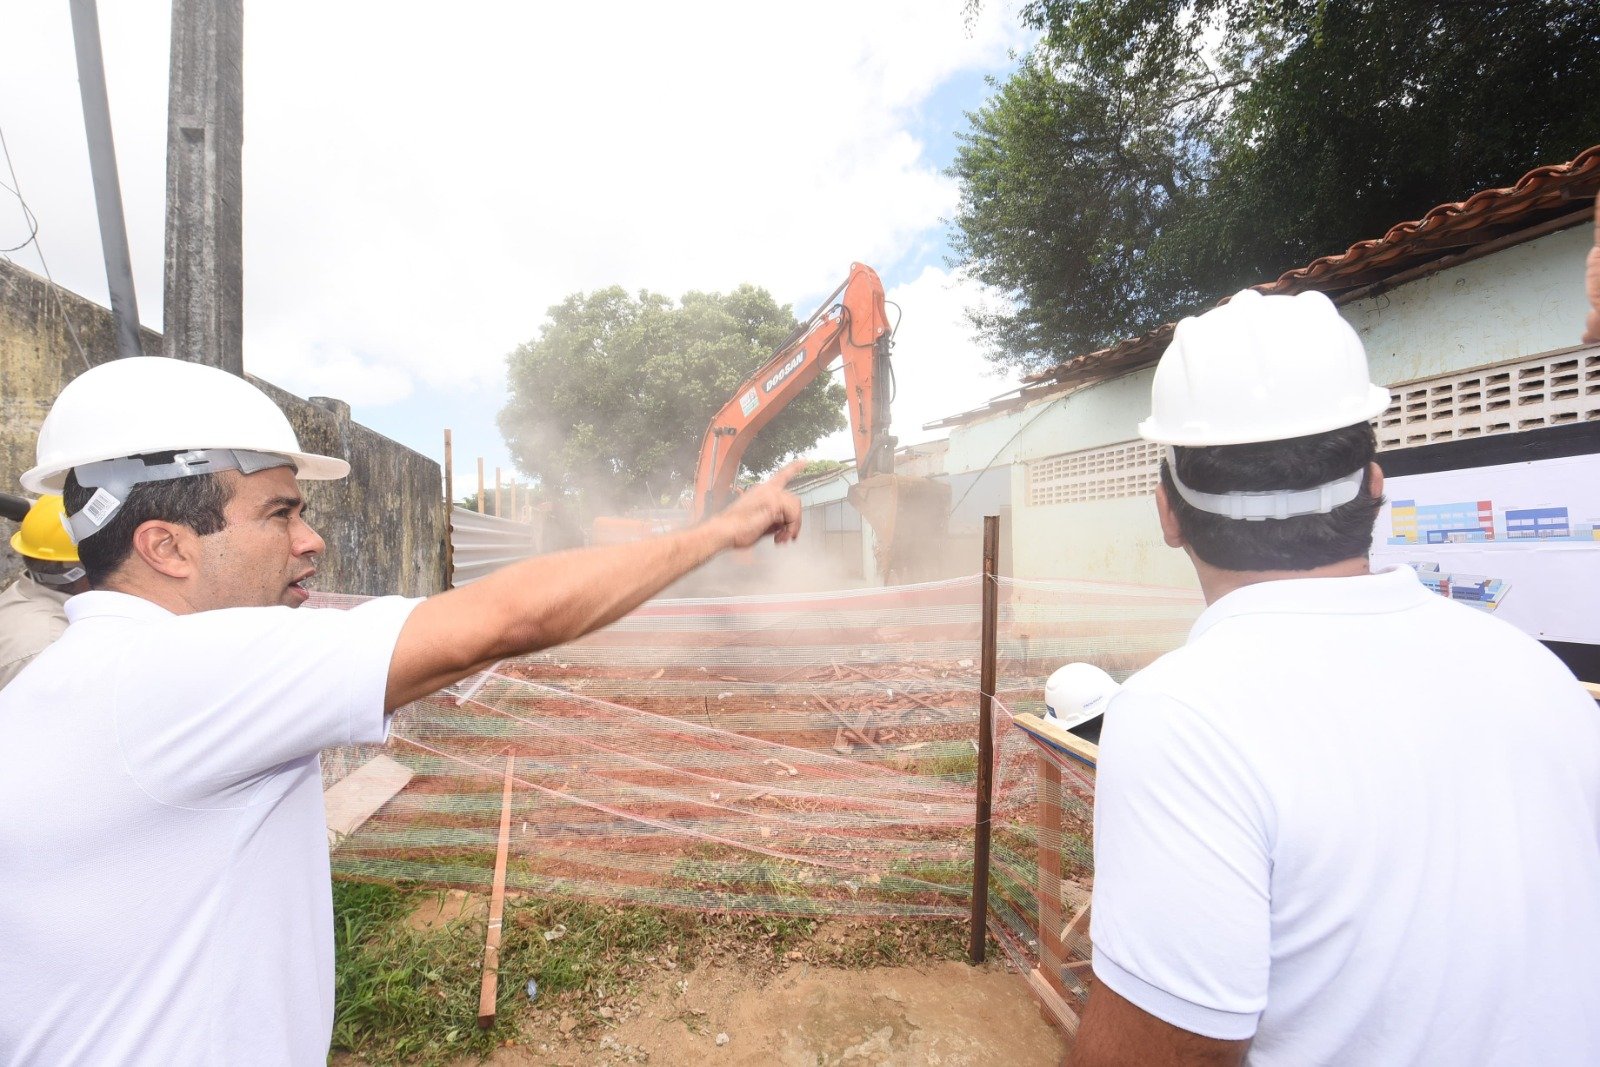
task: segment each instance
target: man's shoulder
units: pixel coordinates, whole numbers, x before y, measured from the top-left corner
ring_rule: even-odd
[[[19,577],[0,590],[0,611],[12,612],[17,611],[33,610],[36,601],[28,595],[28,591],[25,586],[26,579]]]

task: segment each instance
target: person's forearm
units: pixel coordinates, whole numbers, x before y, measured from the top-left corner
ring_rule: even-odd
[[[539,650],[570,641],[616,620],[714,556],[729,543],[716,522],[707,522],[661,537],[630,544],[577,549],[523,561],[439,599],[461,598],[460,611],[480,621],[469,628],[485,661]]]
[[[731,544],[729,532],[717,518],[680,531],[635,543],[572,550],[525,560],[496,572],[472,584],[428,599],[416,608],[403,631],[391,670],[388,705],[391,709],[445,686],[490,663],[567,642],[615,621]]]

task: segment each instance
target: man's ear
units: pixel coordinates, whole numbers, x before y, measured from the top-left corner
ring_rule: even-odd
[[[1368,477],[1368,486],[1370,495],[1374,498],[1381,498],[1383,494],[1385,481],[1381,466],[1375,460],[1369,464]]]
[[[1165,544],[1173,548],[1185,548],[1187,543],[1182,533],[1176,512],[1172,506],[1164,483],[1158,483],[1155,490],[1156,506]]]
[[[198,538],[191,529],[182,524],[157,520],[150,520],[140,525],[133,534],[132,550],[150,569],[169,577],[181,579],[193,576],[199,556]]]

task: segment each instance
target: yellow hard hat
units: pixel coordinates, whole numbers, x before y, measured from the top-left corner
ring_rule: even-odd
[[[20,524],[20,528],[10,539],[11,547],[22,556],[40,560],[59,562],[78,562],[78,551],[64,523],[64,503],[61,495],[43,495],[33,504]]]

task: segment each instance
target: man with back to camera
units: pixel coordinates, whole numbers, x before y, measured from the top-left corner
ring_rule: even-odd
[[[342,479],[347,462],[302,452],[291,427],[273,402],[243,379],[199,364],[143,356],[96,366],[63,388],[39,432],[38,464],[22,477],[32,491],[61,490],[92,589],[68,603],[68,631],[0,694],[7,757],[0,771],[0,1037],[0,1062],[9,1065],[322,1064],[326,1059],[333,1015],[333,917],[318,752],[322,747],[384,741],[389,712],[503,658],[560,644],[613,621],[723,549],[799,535],[799,500],[784,490],[794,465],[695,527],[650,540],[528,559],[464,588],[420,600],[386,596],[348,611],[297,612],[325,545],[307,522],[296,479]]]
[[[0,689],[5,686],[44,649],[60,637],[67,627],[66,599],[88,589],[88,582],[75,547],[63,523],[63,503],[60,495],[46,494],[31,504],[9,544],[23,559],[24,573],[0,594]]]
[[[1320,292],[1287,297],[1243,291],[1224,306],[1181,322],[1157,369],[1141,437],[1167,446],[1156,501],[1165,542],[1190,554],[1207,604],[1185,644],[1129,679],[1105,713],[1096,795],[1093,989],[1070,1063],[1086,1067],[1114,1064],[1593,1064],[1600,1056],[1600,714],[1569,672],[1546,648],[1506,623],[1428,592],[1408,566],[1371,574],[1367,558],[1384,486],[1369,422],[1389,405],[1388,391],[1370,383],[1360,339]]]

